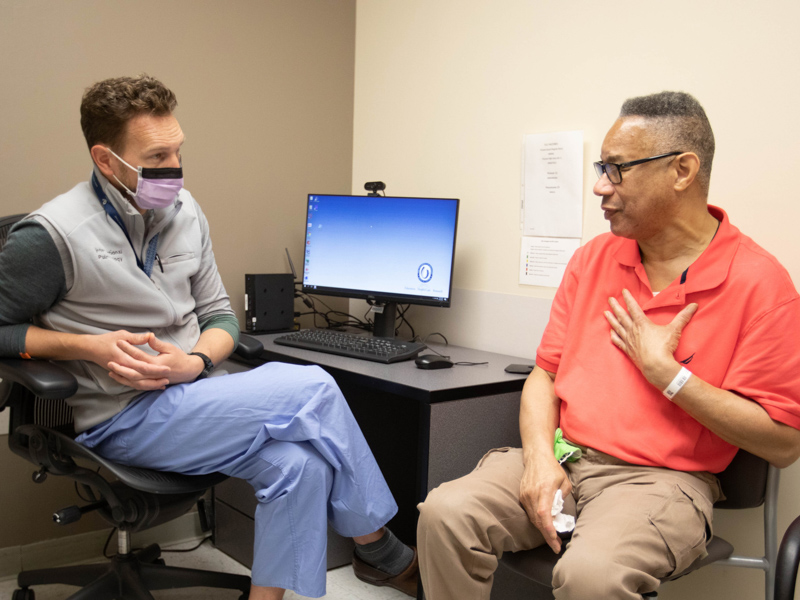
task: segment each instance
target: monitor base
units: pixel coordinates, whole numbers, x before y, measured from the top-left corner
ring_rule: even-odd
[[[378,337],[395,338],[395,326],[397,310],[397,302],[388,302],[379,307],[373,305],[372,309],[374,316],[373,336]],[[377,308],[382,308],[381,312],[374,311]]]

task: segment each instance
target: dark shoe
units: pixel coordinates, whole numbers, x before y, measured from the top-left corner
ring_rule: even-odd
[[[396,589],[412,597],[416,598],[417,594],[418,574],[419,569],[417,551],[415,547],[410,546],[414,553],[412,561],[408,567],[402,572],[394,576],[392,576],[369,565],[354,554],[352,563],[355,576],[360,580],[373,585],[380,586],[388,586]]]

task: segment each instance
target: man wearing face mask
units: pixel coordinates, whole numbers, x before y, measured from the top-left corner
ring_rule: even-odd
[[[379,469],[345,401],[332,379],[319,368],[271,363],[245,373],[207,378],[211,371],[231,353],[238,340],[238,323],[216,267],[206,217],[183,183],[181,150],[185,138],[173,112],[177,105],[174,94],[156,79],[145,76],[104,80],[87,89],[81,105],[81,124],[94,165],[90,178],[32,213],[14,227],[0,256],[0,356],[61,360],[79,382],[79,392],[67,401],[73,408],[78,441],[108,458],[129,465],[190,474],[221,472],[250,481],[258,500],[251,600],[281,599],[286,587],[306,596],[324,596],[327,523],[357,542],[353,565],[359,579],[416,595],[417,552],[398,541],[384,525],[398,510]]]

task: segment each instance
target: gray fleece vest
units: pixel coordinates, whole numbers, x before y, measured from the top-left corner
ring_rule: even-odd
[[[206,219],[190,193],[183,189],[173,206],[148,212],[145,218],[97,171],[98,178],[111,203],[115,206],[127,228],[137,254],[143,258],[150,239],[158,233],[157,257],[150,278],[139,268],[133,251],[121,228],[107,215],[89,183],[85,182],[44,205],[27,217],[37,219],[51,234],[61,254],[67,276],[68,292],[62,300],[36,318],[35,322],[39,327],[75,334],[100,334],[113,331],[147,332],[188,352],[194,347],[200,335],[198,316],[233,312],[215,264]],[[76,431],[80,432],[113,417],[141,392],[119,384],[109,377],[105,368],[87,361],[68,361],[62,364],[78,379],[79,391],[68,402],[74,409]],[[141,349],[154,354],[148,346]]]

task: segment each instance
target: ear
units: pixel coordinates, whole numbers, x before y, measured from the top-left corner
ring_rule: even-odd
[[[676,173],[674,185],[674,189],[679,192],[686,191],[694,182],[700,169],[700,161],[698,156],[692,152],[687,152],[677,156],[673,162],[673,167]]]
[[[114,172],[111,166],[112,155],[106,147],[98,144],[94,146],[90,149],[90,153],[94,162],[98,167],[102,174],[109,180],[113,180]]]

